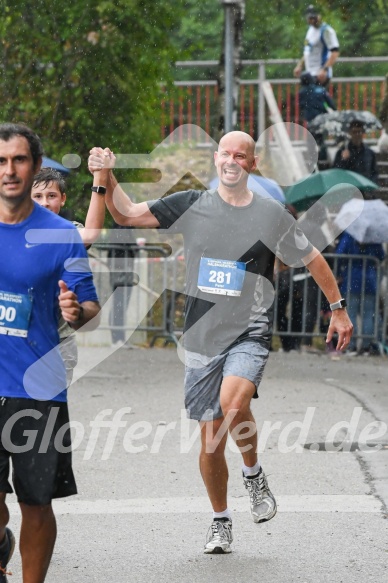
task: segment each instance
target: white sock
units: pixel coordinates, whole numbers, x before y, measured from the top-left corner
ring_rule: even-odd
[[[226,518],[228,518],[230,521],[232,518],[231,513],[229,509],[227,507],[224,511],[220,512],[214,512],[213,510],[213,519]]]
[[[261,466],[259,462],[255,462],[257,463],[252,467],[249,467],[244,464],[243,465],[243,472],[245,477],[253,476],[259,473]]]

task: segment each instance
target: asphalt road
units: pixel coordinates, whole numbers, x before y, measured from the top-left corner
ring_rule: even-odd
[[[233,512],[234,536],[233,551],[230,555],[216,556],[202,554],[206,533],[211,521],[211,511],[199,473],[197,460],[199,445],[196,423],[186,419],[182,406],[183,367],[174,349],[121,349],[102,360],[106,351],[100,348],[81,348],[81,361],[100,363],[72,386],[70,392],[70,410],[75,440],[74,465],[79,491],[78,496],[55,502],[58,519],[58,538],[47,582],[182,583],[242,583],[246,581],[270,583],[374,583],[387,580],[388,562],[388,431],[388,358],[343,358],[334,362],[326,356],[272,353],[260,391],[260,397],[252,406],[260,430],[260,457],[279,507],[277,517],[265,524],[254,524],[250,519],[248,498],[241,479],[240,455],[228,446],[230,477],[230,506]],[[14,497],[10,496],[11,524],[16,536],[20,519]],[[13,583],[20,582],[20,558],[17,551],[10,565],[14,575],[8,579]]]

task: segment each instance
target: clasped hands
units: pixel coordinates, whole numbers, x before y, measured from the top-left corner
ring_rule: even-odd
[[[104,169],[110,169],[114,168],[116,160],[116,156],[114,154],[109,148],[93,147],[89,153],[88,164],[88,168],[91,173],[98,172]]]

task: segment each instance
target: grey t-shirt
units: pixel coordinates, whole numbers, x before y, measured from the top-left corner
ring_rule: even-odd
[[[184,341],[185,349],[210,356],[222,353],[229,347],[243,340],[252,339],[265,345],[269,345],[272,329],[273,311],[272,307],[274,296],[272,283],[275,252],[287,265],[301,265],[301,259],[312,251],[312,247],[290,214],[283,205],[272,199],[262,197],[255,193],[250,204],[242,207],[230,205],[223,200],[216,190],[204,191],[190,190],[176,193],[162,199],[148,202],[150,210],[160,223],[160,228],[183,234],[186,264],[186,311]],[[238,282],[233,286],[233,278]]]

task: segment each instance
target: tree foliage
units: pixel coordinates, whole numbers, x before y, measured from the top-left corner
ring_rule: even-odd
[[[262,0],[246,0],[246,13],[244,31],[243,59],[298,58],[302,55],[304,37],[307,29],[305,10],[309,0],[273,0],[267,3]],[[341,55],[349,57],[366,56],[386,56],[386,36],[388,32],[388,0],[320,0],[312,3],[320,9],[323,19],[334,27],[337,32],[341,47]],[[185,49],[187,58],[206,59],[219,59],[221,50],[220,43],[222,38],[223,16],[223,7],[220,1],[205,2],[206,8],[195,0],[184,0],[186,10],[180,26],[173,38],[179,47]],[[358,66],[359,74],[371,74],[370,65]],[[290,69],[273,71],[278,76],[290,76]],[[341,74],[349,73],[350,66],[342,66]],[[381,66],[373,66],[379,74],[381,74]]]
[[[162,86],[172,81],[171,63],[178,57],[170,42],[170,32],[178,24],[180,2],[172,3],[160,0],[69,0],[63,3],[44,0],[4,0],[0,23],[1,109],[1,121],[26,122],[41,135],[48,155],[61,159],[62,155],[71,152],[79,154],[84,163],[76,182],[76,188],[80,189],[87,178],[86,161],[89,149],[94,145],[108,146],[122,152],[147,151],[160,136],[160,105]]]
[[[63,3],[50,0],[3,0],[0,23],[1,121],[22,121],[31,126],[42,136],[47,154],[60,160],[64,154],[72,152],[81,155],[83,165],[78,173],[74,173],[70,201],[76,199],[75,207],[87,207],[88,193],[83,204],[83,185],[88,180],[86,161],[89,148],[94,145],[107,145],[120,152],[147,152],[160,140],[162,86],[168,87],[173,78],[214,78],[214,69],[175,70],[172,65],[175,60],[197,59],[218,61],[221,55],[224,8],[219,0],[71,0]],[[246,0],[246,13],[243,34],[243,59],[300,58],[307,26],[304,15],[308,0]],[[342,56],[386,55],[385,39],[388,32],[388,0],[316,0],[324,19],[336,29],[340,42]],[[349,65],[338,63],[335,74],[344,75],[386,74],[386,65]],[[269,76],[291,76],[292,67],[266,69]],[[245,67],[242,76],[257,75],[257,69]]]

